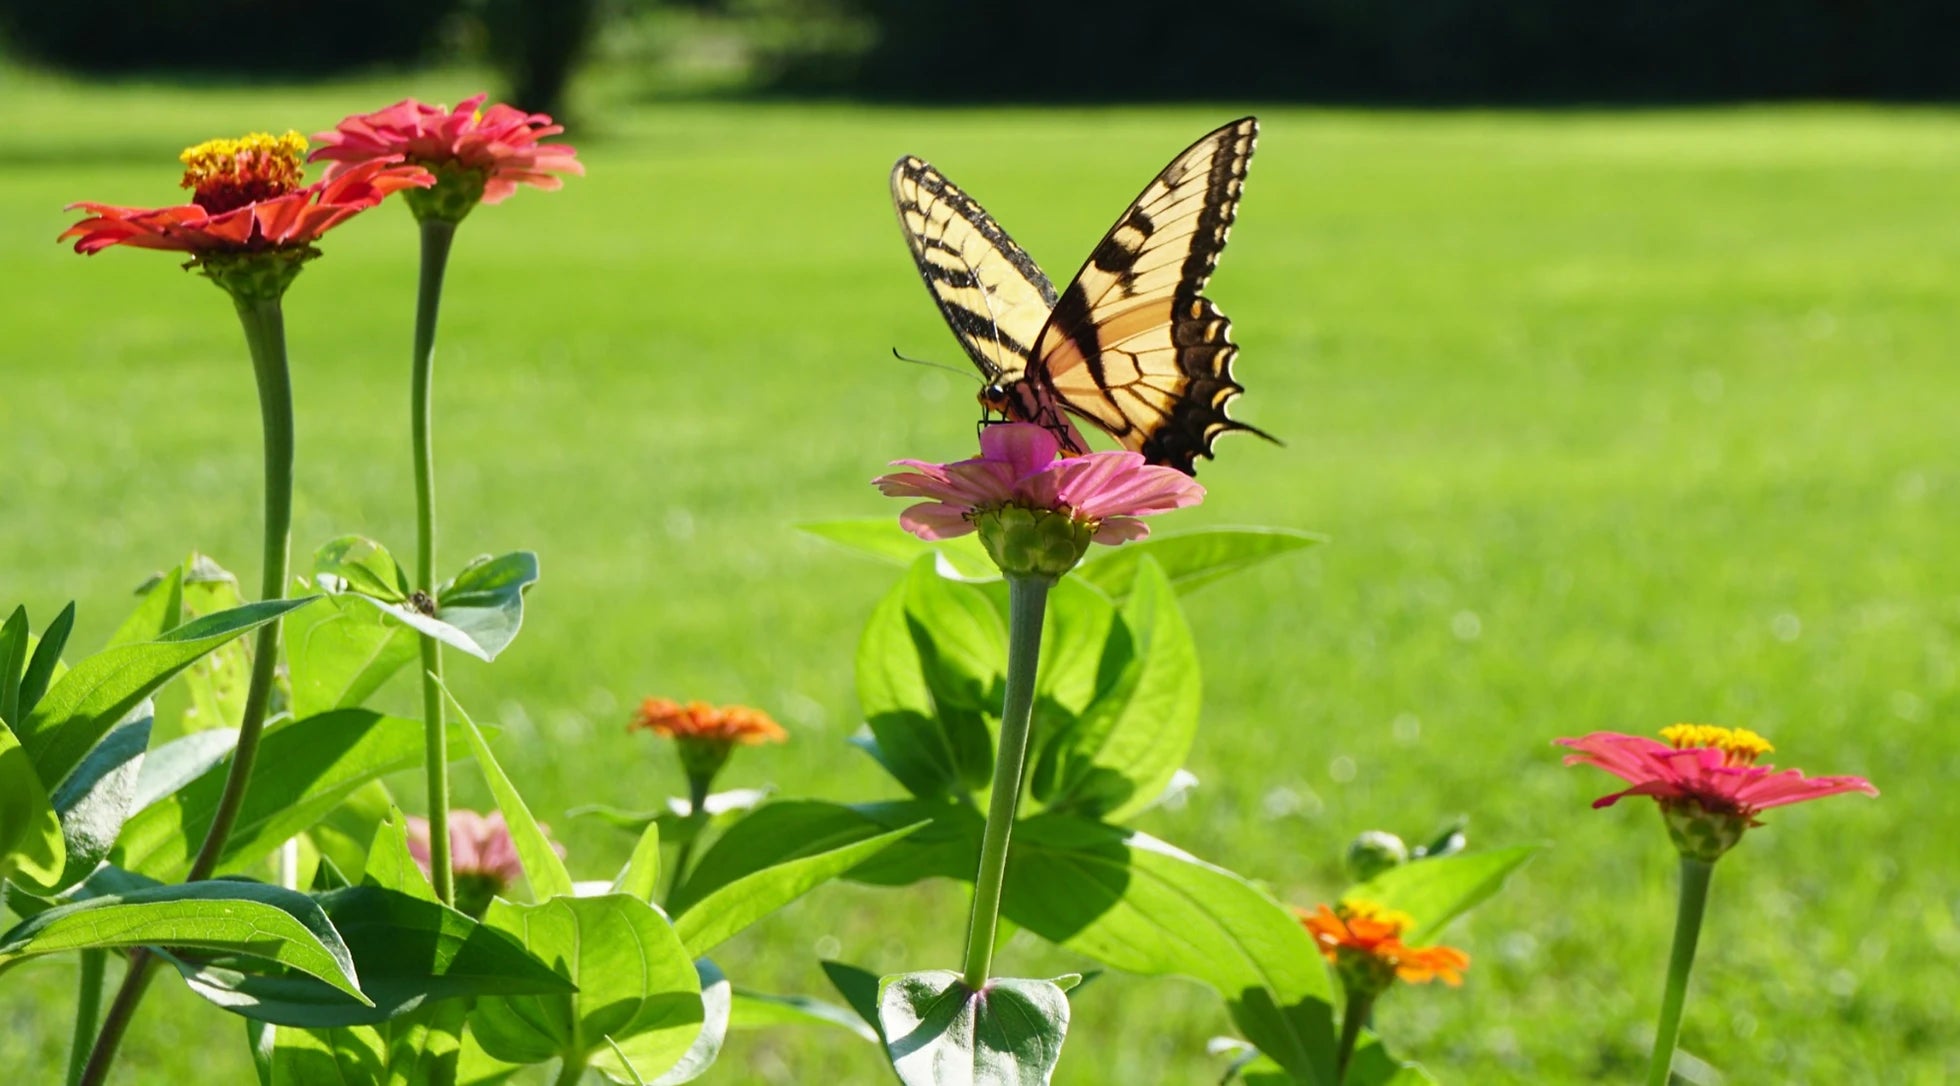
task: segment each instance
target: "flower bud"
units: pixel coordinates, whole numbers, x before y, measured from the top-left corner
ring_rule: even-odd
[[[1095,526],[1058,510],[1032,509],[1017,505],[1004,505],[996,508],[975,511],[973,520],[981,542],[994,562],[1006,575],[1044,578],[1051,581],[1064,575],[1077,564],[1092,542]]]
[[[1356,883],[1366,882],[1386,871],[1409,862],[1409,852],[1404,842],[1396,835],[1384,831],[1372,830],[1363,832],[1352,841],[1346,850],[1345,863],[1349,877]]]
[[[1661,802],[1660,806],[1670,837],[1678,851],[1684,856],[1711,863],[1737,844],[1750,824],[1750,818],[1739,813],[1709,809],[1693,799]]]

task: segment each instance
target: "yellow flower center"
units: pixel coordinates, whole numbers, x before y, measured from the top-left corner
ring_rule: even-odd
[[[1337,911],[1344,920],[1354,920],[1369,921],[1392,928],[1394,934],[1398,936],[1414,926],[1413,918],[1405,912],[1386,909],[1372,902],[1359,899],[1345,899],[1338,904]]]
[[[1763,737],[1749,729],[1693,724],[1675,724],[1662,729],[1660,733],[1663,739],[1676,749],[1707,748],[1723,751],[1726,765],[1737,766],[1753,765],[1760,756],[1774,750],[1773,746]]]
[[[210,140],[185,150],[179,157],[185,167],[182,187],[194,190],[193,203],[214,215],[289,193],[300,187],[306,140],[295,130],[276,137],[266,133],[253,133],[241,138]]]

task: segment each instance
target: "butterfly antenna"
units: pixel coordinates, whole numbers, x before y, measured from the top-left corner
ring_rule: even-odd
[[[895,358],[904,362],[938,369],[977,380],[981,380],[980,376],[970,367],[961,367],[935,361],[915,358],[903,355],[897,348],[893,348],[892,353]]]

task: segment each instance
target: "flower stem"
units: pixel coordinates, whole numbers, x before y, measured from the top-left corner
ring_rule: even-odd
[[[70,1086],[75,1086],[80,1080],[90,1048],[94,1040],[100,1015],[106,950],[81,950],[77,1007],[69,1064],[65,1081]]]
[[[255,369],[261,407],[264,453],[264,521],[261,599],[284,599],[290,564],[290,537],[294,435],[292,401],[281,305],[276,298],[233,297]],[[200,881],[213,875],[243,804],[268,711],[277,667],[282,620],[276,619],[260,628],[254,648],[253,665],[229,771],[205,838],[186,876],[186,882]],[[130,953],[128,968],[83,1072],[80,1086],[97,1086],[105,1080],[115,1052],[145,989],[153,959],[142,947]]]
[[[1335,1085],[1340,1086],[1345,1082],[1348,1068],[1362,1031],[1371,1013],[1375,996],[1350,990],[1342,1021],[1342,1030],[1337,1050]]]
[[[435,337],[445,270],[456,224],[433,217],[421,221],[421,259],[412,360],[412,433],[417,512],[416,588],[434,602],[435,555],[434,464],[432,433],[432,400]],[[425,633],[420,642],[425,732],[425,751],[431,875],[434,891],[445,905],[455,901],[449,830],[449,783],[445,701],[442,694],[443,669],[440,642]]]
[[[705,805],[712,788],[712,778],[690,774],[689,781],[689,810],[688,821],[693,833],[677,847],[675,860],[669,876],[668,894],[669,900],[681,883],[698,835],[705,827]]]
[[[1009,574],[1009,639],[1004,702],[989,809],[975,882],[973,910],[969,925],[963,981],[968,988],[978,992],[986,983],[992,963],[1011,832],[1020,798],[1047,592],[1052,580],[1043,577]]]
[[[1681,866],[1681,883],[1676,925],[1663,1003],[1647,1080],[1648,1086],[1667,1086],[1683,1013],[1689,976],[1695,954],[1714,863],[1683,855]]]
[[[583,1077],[587,1066],[581,1061],[567,1057],[563,1061],[554,1086],[577,1086]]]

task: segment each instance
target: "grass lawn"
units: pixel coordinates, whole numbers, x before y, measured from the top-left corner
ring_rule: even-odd
[[[1674,856],[1648,804],[1588,811],[1609,778],[1560,766],[1552,737],[1704,720],[1756,728],[1780,744],[1777,762],[1871,777],[1885,793],[1780,811],[1719,869],[1682,1043],[1733,1083],[1937,1083],[1960,1080],[1960,884],[1955,875],[1960,702],[1960,114],[1922,110],[1759,108],[1646,113],[1361,113],[1265,109],[1239,227],[1213,288],[1243,343],[1239,413],[1288,444],[1231,439],[1201,472],[1209,500],[1161,527],[1257,523],[1326,531],[1332,543],[1202,591],[1187,602],[1208,675],[1191,800],[1142,827],[1307,905],[1337,892],[1343,844],[1370,827],[1418,837],[1456,811],[1471,814],[1473,846],[1545,841],[1551,848],[1451,936],[1475,958],[1465,989],[1401,991],[1380,1008],[1379,1028],[1448,1083],[1631,1081],[1644,1062],[1673,918]],[[865,484],[891,458],[968,456],[976,410],[964,378],[895,363],[890,348],[962,364],[895,231],[883,178],[900,152],[924,154],[986,203],[1059,281],[1161,162],[1232,109],[942,111],[641,103],[592,113],[576,139],[590,176],[480,212],[462,227],[446,300],[437,384],[443,564],[526,546],[544,560],[523,636],[494,668],[451,663],[458,694],[500,726],[503,759],[570,847],[575,875],[609,877],[631,844],[619,831],[561,814],[582,802],[650,806],[681,785],[668,755],[622,726],[645,694],[755,704],[783,719],[794,741],[742,756],[728,782],[853,801],[897,788],[850,746],[854,639],[894,571],[797,533],[797,521],[899,512]],[[170,202],[181,146],[250,129],[313,131],[406,94],[454,100],[473,86],[452,76],[298,89],[88,88],[5,75],[11,121],[0,167],[0,603],[25,602],[39,622],[79,600],[78,647],[106,639],[143,576],[199,547],[257,584],[258,416],[242,341],[225,297],[163,254],[116,251],[85,261],[53,243],[68,201]],[[286,303],[300,412],[296,550],[353,530],[413,548],[405,392],[416,257],[407,212],[392,206],[337,231]],[[819,954],[887,971],[955,964],[965,905],[954,885],[901,891],[827,887],[717,953],[738,984],[825,995]],[[1230,1027],[1214,997],[1184,981],[1106,977],[1080,994],[1058,1083],[1215,1082],[1204,1039]],[[163,978],[126,1044],[120,1083],[249,1082],[242,1028]],[[67,1046],[73,964],[49,961],[0,975],[0,1065],[53,1082]],[[880,1057],[829,1032],[738,1034],[708,1083],[877,1082]],[[1019,935],[1001,959],[1018,976],[1082,965]]]

